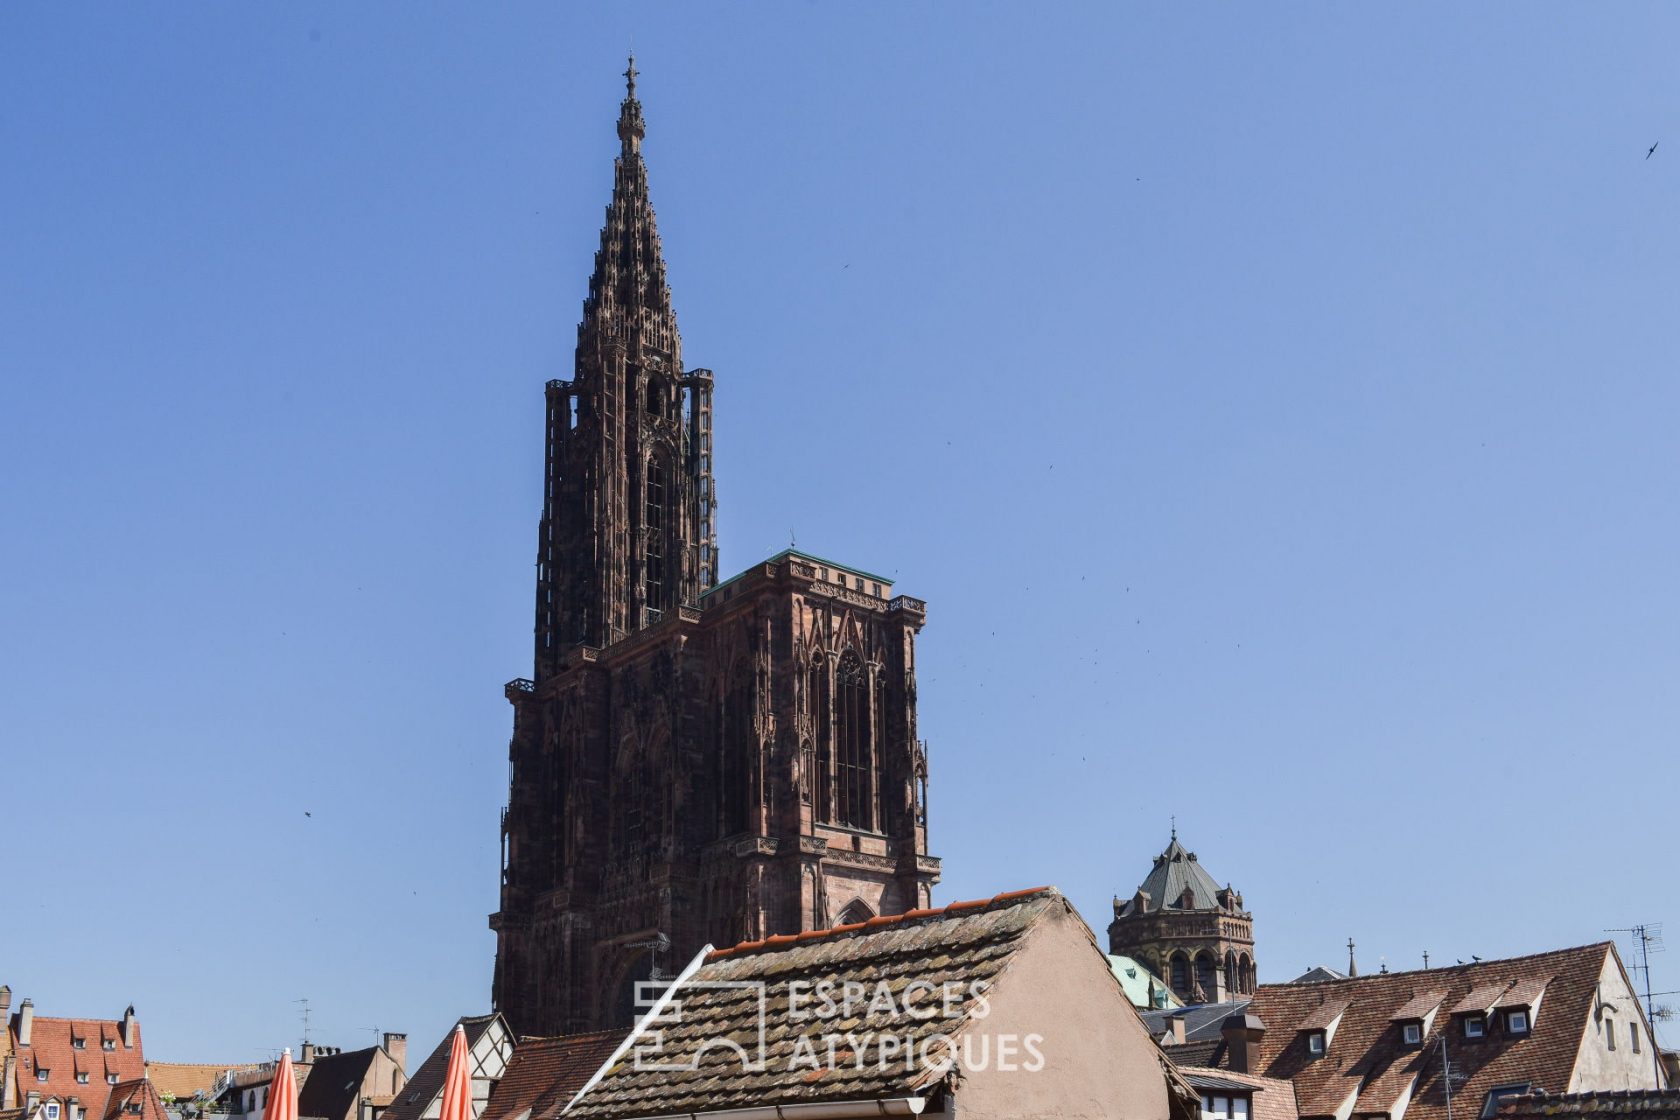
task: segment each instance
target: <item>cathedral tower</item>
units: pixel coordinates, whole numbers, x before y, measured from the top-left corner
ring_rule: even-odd
[[[1129,956],[1150,968],[1187,1004],[1213,1003],[1254,993],[1256,979],[1252,915],[1244,909],[1242,895],[1228,886],[1221,888],[1196,857],[1179,843],[1175,829],[1167,849],[1156,857],[1150,871],[1131,898],[1114,900],[1114,918],[1108,928],[1111,953]]]
[[[788,550],[719,583],[712,462],[712,374],[685,368],[640,146],[646,133],[632,65],[618,123],[621,150],[578,336],[573,379],[549,381],[538,563],[533,676],[505,686],[514,711],[508,804],[503,814],[501,903],[489,922],[498,935],[494,1003],[520,1034],[568,1033],[629,1022],[635,980],[673,974],[701,947],[812,929],[927,906],[940,862],[926,853],[926,750],[917,737],[914,639],[925,619],[925,603],[897,594],[881,575]]]

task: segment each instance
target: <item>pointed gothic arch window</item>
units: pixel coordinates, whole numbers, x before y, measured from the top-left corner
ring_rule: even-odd
[[[831,801],[833,768],[832,727],[828,663],[820,653],[815,653],[810,661],[807,677],[807,703],[814,742],[811,753],[813,765],[807,778],[808,788],[815,802],[815,816],[824,822],[833,818]]]
[[[1247,953],[1239,955],[1238,964],[1239,977],[1241,984],[1241,993],[1246,994],[1253,994],[1255,984],[1254,963]]]
[[[855,651],[848,650],[841,658],[836,672],[833,723],[833,736],[835,757],[833,807],[833,823],[872,831],[876,825],[874,799],[874,713],[868,672]]]
[[[1224,991],[1227,998],[1240,992],[1240,982],[1238,970],[1238,962],[1234,951],[1228,950],[1224,961],[1225,981]]]
[[[1201,992],[1200,998],[1204,1002],[1216,1001],[1217,971],[1216,959],[1205,950],[1198,953],[1195,960],[1195,971],[1196,983]]]
[[[838,926],[861,924],[876,916],[875,912],[861,899],[854,899],[839,915],[834,924]]]
[[[754,684],[751,668],[744,663],[738,665],[721,700],[722,707],[720,723],[721,737],[718,754],[722,764],[720,787],[722,831],[725,836],[749,830],[751,823],[752,768],[757,755],[756,745],[753,741],[753,719],[752,708]]]
[[[643,519],[644,537],[643,576],[644,604],[649,611],[657,612],[665,610],[667,595],[667,533],[669,521],[669,478],[664,457],[656,452],[648,456],[644,484],[644,502]],[[648,616],[647,622],[657,621],[657,614]]]
[[[1174,993],[1182,998],[1188,995],[1191,986],[1189,961],[1185,953],[1179,952],[1172,956],[1170,964],[1170,982]]]

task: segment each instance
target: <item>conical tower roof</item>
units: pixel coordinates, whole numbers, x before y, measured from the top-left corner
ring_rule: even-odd
[[[1138,889],[1149,897],[1151,909],[1179,909],[1188,889],[1192,909],[1214,909],[1220,906],[1218,898],[1221,888],[1199,862],[1195,854],[1186,850],[1178,840],[1175,833],[1165,851],[1156,857],[1152,869]]]

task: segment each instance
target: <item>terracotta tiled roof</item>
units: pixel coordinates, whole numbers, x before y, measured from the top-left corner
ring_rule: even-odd
[[[791,992],[793,983],[839,985],[852,980],[875,992],[881,983],[900,993],[912,979],[971,993],[975,982],[990,983],[1012,957],[1035,922],[1054,909],[1073,910],[1054,888],[1041,888],[825,930],[771,938],[716,952],[678,991],[682,1011],[674,1022],[659,1023],[659,1050],[652,1060],[632,1060],[652,1036],[643,1036],[567,1114],[568,1120],[602,1120],[832,1101],[866,1101],[930,1094],[943,1084],[945,1069],[937,1064],[859,1060],[800,1064],[798,1046],[809,1044],[814,1022],[795,1019],[788,996],[771,997],[760,984]],[[826,1030],[900,1037],[912,1049],[936,1034],[960,1039],[976,1001],[970,997],[947,1016],[916,1020],[862,1005],[828,1023]],[[719,1045],[706,1041],[733,1040],[748,1049],[749,1062]],[[761,1021],[764,1029],[762,1065],[756,1064]]]
[[[1446,990],[1442,988],[1432,988],[1415,996],[1393,1013],[1390,1021],[1422,1020],[1439,1007],[1446,997]]]
[[[1494,1001],[1494,1009],[1513,1009],[1531,1007],[1539,1001],[1550,981],[1550,977],[1543,978],[1530,978],[1519,980]]]
[[[1289,1081],[1223,1070],[1211,1075],[1206,1071],[1180,1064],[1181,1071],[1192,1086],[1202,1092],[1217,1095],[1222,1092],[1234,1094],[1245,1088],[1251,1093],[1251,1120],[1299,1120],[1294,1089]]]
[[[89,1117],[102,1116],[113,1088],[106,1075],[115,1075],[119,1083],[144,1079],[145,1066],[139,1024],[135,1022],[133,1048],[124,1047],[118,1021],[35,1016],[32,1021],[30,1046],[21,1045],[16,1034],[20,1016],[15,1013],[9,1028],[17,1057],[17,1087],[19,1098],[29,1092],[39,1092],[43,1099],[53,1095],[64,1101],[76,1096]],[[49,1079],[41,1082],[37,1073],[45,1068]],[[107,1039],[114,1045],[112,1051],[102,1049]],[[86,1075],[86,1083],[77,1082],[78,1071]]]
[[[1446,1108],[1437,1041],[1443,1031],[1452,1031],[1449,1046],[1454,1074],[1466,1078],[1453,1089],[1453,1116],[1477,1115],[1492,1087],[1527,1082],[1535,1088],[1559,1093],[1567,1088],[1591,1015],[1599,980],[1614,946],[1603,943],[1518,958],[1412,972],[1388,973],[1334,981],[1260,986],[1249,1007],[1267,1026],[1252,1068],[1265,1075],[1292,1080],[1302,1117],[1391,1112],[1406,1089],[1413,1091],[1405,1120],[1445,1120]],[[1495,1021],[1482,1039],[1464,1040],[1446,1009],[1487,1010],[1519,986],[1529,990],[1543,983],[1546,997],[1527,1034],[1512,1037]],[[1395,1020],[1399,1012],[1433,1000],[1439,991],[1442,1008],[1422,1046],[1405,1047]],[[1322,1004],[1342,1000],[1349,1002],[1326,1054],[1316,1058],[1308,1053],[1302,1025],[1322,1017]],[[1221,1066],[1229,1061],[1223,1050],[1214,1059]]]
[[[517,1120],[522,1116],[551,1115],[567,1103],[612,1054],[628,1032],[623,1029],[599,1032],[551,1037],[526,1037],[519,1040],[504,1075],[493,1090],[480,1120]]]
[[[200,1093],[209,1095],[218,1079],[223,1073],[239,1068],[244,1063],[184,1063],[147,1061],[145,1065],[145,1074],[162,1096],[180,1099],[190,1098]]]
[[[1308,1012],[1296,1025],[1295,1030],[1326,1030],[1344,1014],[1351,1002],[1347,999],[1329,998]]]
[[[834,938],[862,931],[875,932],[887,926],[949,916],[1054,891],[1052,887],[1040,887],[999,894],[989,899],[953,902],[942,908],[912,910],[902,914],[874,917],[862,922],[786,935],[774,935],[761,940],[745,941],[731,947],[716,949],[706,957],[708,963],[734,955]]]
[[[150,1081],[143,1078],[124,1082],[110,1088],[109,1097],[102,1112],[103,1120],[168,1120],[158,1093]],[[95,1115],[90,1108],[88,1116]]]
[[[1586,1117],[1632,1117],[1636,1120],[1680,1120],[1680,1089],[1623,1091],[1568,1094],[1535,1093],[1509,1099],[1498,1109],[1499,1120],[1573,1120]]]
[[[1485,1013],[1493,1007],[1510,985],[1510,980],[1479,984],[1468,992],[1450,1009],[1453,1015]]]

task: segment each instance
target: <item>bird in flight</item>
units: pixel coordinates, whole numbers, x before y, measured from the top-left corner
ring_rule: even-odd
[[[1648,160],[1654,153],[1657,148],[1660,141],[1654,144],[1648,149],[1646,159]]]

